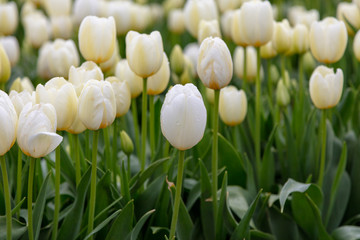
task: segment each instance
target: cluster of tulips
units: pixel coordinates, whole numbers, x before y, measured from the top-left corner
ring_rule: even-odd
[[[104,164],[112,173],[113,184],[123,190],[124,176],[118,176],[118,168],[128,166],[127,178],[131,178],[130,157],[135,146],[141,172],[145,171],[148,164],[154,160],[156,152],[154,98],[168,89],[162,104],[160,116],[161,130],[168,143],[179,151],[177,170],[176,190],[170,227],[169,239],[175,239],[182,198],[182,186],[185,167],[185,150],[191,149],[202,140],[208,120],[208,112],[212,112],[211,201],[213,213],[219,213],[218,186],[219,163],[218,148],[219,117],[226,125],[233,127],[242,123],[246,117],[248,109],[247,95],[255,95],[254,105],[254,153],[253,165],[259,182],[263,155],[261,139],[263,102],[262,98],[265,75],[261,65],[261,58],[267,63],[267,91],[270,103],[277,106],[276,124],[281,124],[282,114],[293,98],[300,106],[298,116],[302,116],[307,89],[303,74],[304,62],[314,67],[314,58],[323,65],[317,66],[311,74],[308,89],[313,105],[323,113],[319,127],[321,135],[321,152],[316,182],[321,188],[324,181],[326,161],[326,120],[329,114],[326,110],[335,107],[339,102],[343,93],[344,77],[342,69],[334,69],[329,66],[343,58],[349,36],[355,36],[353,42],[354,55],[360,60],[360,32],[356,33],[356,29],[360,28],[360,1],[338,4],[337,18],[329,17],[319,20],[319,13],[315,10],[308,11],[301,7],[292,7],[289,11],[289,20],[275,21],[278,10],[267,1],[213,0],[167,0],[162,4],[143,4],[126,1],[77,0],[72,4],[71,0],[39,0],[23,2],[20,15],[25,35],[21,50],[14,34],[18,24],[18,10],[15,2],[0,3],[0,75],[0,154],[6,214],[6,236],[8,240],[12,239],[12,207],[5,155],[16,142],[18,146],[16,205],[21,201],[21,184],[24,154],[30,157],[27,197],[27,226],[29,239],[34,239],[32,192],[36,162],[55,151],[55,189],[52,237],[57,239],[61,204],[60,192],[61,174],[61,144],[65,146],[70,142],[76,171],[76,185],[80,183],[83,171],[79,150],[79,136],[84,136],[86,147],[86,158],[91,159],[91,178],[87,232],[89,239],[93,237],[96,194],[99,130],[103,131],[105,151],[108,161]],[[186,30],[197,41],[186,46],[183,51],[179,44],[172,47],[169,59],[165,51],[165,39],[158,30],[145,35],[140,33],[151,28],[167,17],[168,32],[179,38]],[[15,79],[11,75],[11,68],[16,67],[21,54],[32,54],[38,52],[36,73],[38,78],[46,81],[34,87],[28,76]],[[119,163],[117,138],[120,134],[119,119],[129,113],[130,107],[133,120],[134,140],[125,131],[121,131],[122,151],[127,155],[128,163]],[[287,57],[299,55],[299,82],[291,80],[286,69]],[[139,125],[136,99],[142,93],[141,136]],[[280,54],[281,75],[270,62]],[[214,214],[214,226],[221,222],[220,215]],[[242,80],[240,84],[234,83],[233,73]],[[232,57],[229,45],[236,44]],[[147,140],[150,144],[150,156],[147,155]],[[175,85],[168,88],[170,78]],[[90,130],[92,134],[92,146],[90,142]],[[202,83],[198,85],[196,78],[200,79]],[[127,57],[121,59],[120,53]]]

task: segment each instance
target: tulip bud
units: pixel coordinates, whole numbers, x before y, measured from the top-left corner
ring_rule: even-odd
[[[169,90],[165,97],[164,103],[161,109],[160,119],[161,123],[161,129],[164,136],[169,141],[171,145],[180,150],[184,150],[189,149],[196,145],[202,138],[205,130],[207,114],[206,113],[206,109],[201,95],[197,88],[192,84],[183,85],[176,85]]]
[[[272,83],[276,83],[280,77],[279,71],[278,70],[276,66],[277,65],[272,64],[270,67],[270,73],[272,81]]]
[[[163,6],[165,13],[169,13],[170,11],[174,9],[178,9],[182,8],[184,4],[184,0],[166,0],[164,1],[163,2]]]
[[[348,38],[346,28],[344,23],[332,17],[328,17],[319,22],[314,22],[311,27],[310,34],[310,48],[313,55],[318,61],[327,64],[336,62],[340,60],[344,53],[346,48]]]
[[[189,58],[192,63],[196,75],[197,66],[197,64],[199,53],[200,47],[198,43],[189,43],[191,44],[186,45],[184,49],[184,55]]]
[[[134,148],[133,142],[132,141],[128,134],[123,130],[120,133],[120,137],[122,150],[123,150],[125,154],[129,156],[133,152]]]
[[[118,43],[117,40],[115,46],[114,51],[110,59],[102,63],[100,63],[100,67],[103,72],[107,72],[111,74],[113,73],[116,65],[119,60],[121,59],[120,54],[118,47]]]
[[[231,28],[231,36],[236,45],[244,47],[248,46],[244,32],[245,30],[243,29],[244,25],[242,22],[243,21],[241,9],[237,9],[239,10],[235,10],[232,15],[230,24]]]
[[[50,36],[50,23],[46,17],[42,12],[38,11],[35,12],[30,14],[26,16],[24,20],[25,38],[26,40],[32,47],[37,48],[41,47],[45,42],[49,40]]]
[[[28,77],[22,77],[24,78],[17,77],[13,82],[10,88],[10,93],[13,90],[17,91],[19,93],[24,91],[33,92],[35,90],[33,85],[31,81]]]
[[[126,81],[122,80],[120,80],[116,77],[109,77],[104,80],[110,82],[114,92],[116,103],[116,117],[120,117],[126,114],[128,111],[130,107],[131,99],[131,95],[129,87]]]
[[[52,17],[55,16],[63,16],[70,15],[71,9],[72,0],[44,0],[44,3],[47,14]]]
[[[245,48],[246,49],[247,73],[246,80],[250,82],[252,82],[255,80],[257,72],[257,60],[256,51],[254,47],[249,46]],[[233,58],[234,63],[234,67],[235,73],[237,77],[242,79],[244,76],[244,48],[243,47],[236,47],[234,54],[234,60]]]
[[[184,32],[185,30],[185,20],[184,13],[182,9],[174,9],[169,12],[167,24],[169,31],[173,33],[180,34]]]
[[[0,84],[2,83],[6,83],[8,80],[10,76],[11,72],[11,67],[10,62],[5,50],[2,45],[1,43],[0,45]]]
[[[57,115],[57,130],[61,131],[66,130],[71,126],[76,116],[77,108],[77,97],[76,92],[72,84],[67,81],[61,77],[55,77],[48,81],[44,86],[40,84],[36,86],[36,103],[49,103],[53,105],[56,111]]]
[[[315,68],[316,66],[316,62],[314,58],[310,52],[311,51],[309,51],[305,53],[303,57],[303,61],[304,67],[305,72],[309,75],[311,75],[311,74]]]
[[[9,96],[13,105],[14,105],[17,115],[18,117],[26,104],[30,102],[30,103],[35,104],[35,92],[31,92],[27,91],[18,92],[12,89],[9,95]]]
[[[357,60],[360,61],[360,31],[358,31],[355,36],[354,39],[353,44],[353,48],[354,54]]]
[[[74,1],[73,12],[73,16],[76,26],[79,26],[83,19],[87,16],[98,16],[99,14],[100,6],[102,2],[103,1],[95,0],[76,0]]]
[[[15,142],[16,138],[16,134],[18,118],[15,108],[11,101],[9,97],[5,92],[0,90],[0,130],[1,134],[0,143],[0,156],[4,156],[6,152],[8,152]]]
[[[340,100],[342,94],[343,86],[343,73],[341,69],[337,69],[335,74],[333,68],[328,68],[324,66],[318,66],[314,71],[311,76],[309,84],[310,96],[313,103],[317,108],[322,109],[326,109],[331,108],[337,105]]]
[[[268,59],[274,58],[278,53],[277,52],[273,46],[273,45],[272,41],[269,41],[268,43],[260,47],[260,52],[261,58]]]
[[[224,36],[225,37],[229,39],[233,38],[232,37],[232,29],[233,15],[235,11],[233,10],[229,10],[225,12],[224,12],[221,16],[220,22],[221,30]]]
[[[73,31],[73,24],[71,16],[56,16],[50,18],[50,22],[53,36],[55,38],[70,39],[72,35]]]
[[[201,20],[199,24],[198,37],[198,41],[201,45],[201,43],[205,38],[210,37],[217,37],[221,38],[221,35],[219,23],[216,19],[212,20],[208,20],[210,21],[202,20]]]
[[[354,2],[350,3],[344,2],[338,3],[336,15],[338,20],[342,21],[345,23],[348,33],[348,34],[353,36],[354,34],[353,28],[358,29],[360,28],[360,10]]]
[[[170,72],[169,61],[164,51],[163,56],[163,61],[161,67],[158,72],[151,76],[147,79],[147,93],[150,95],[157,95],[162,93],[166,88],[169,82],[170,78]]]
[[[240,7],[243,1],[235,0],[217,0],[217,2],[220,12],[223,13],[227,11],[236,9]]]
[[[233,86],[228,86],[220,90],[219,107],[219,111],[220,117],[224,123],[230,126],[234,126],[240,124],[244,119],[246,115],[247,111],[247,100],[245,92],[242,90],[238,90]]]
[[[163,45],[161,36],[158,31],[153,31],[150,35],[144,34],[140,34],[134,31],[130,31],[126,36],[126,55],[128,63],[132,71],[142,78],[146,78],[156,73],[160,68],[162,63],[163,53]]]
[[[310,10],[307,11],[303,6],[293,6],[295,7],[291,7],[288,12],[288,19],[292,26],[296,26],[298,24],[304,24],[309,30],[311,27],[312,23],[318,21],[319,19],[319,13],[318,11],[314,9]]]
[[[152,21],[151,16],[150,8],[146,5],[144,5],[134,4],[133,6],[132,4],[131,15],[131,30],[137,31],[140,32],[144,31],[149,25],[151,22]]]
[[[295,53],[300,54],[302,54],[308,51],[309,49],[309,32],[306,26],[302,24],[297,24],[299,25],[296,25],[293,31],[292,43],[293,47]]]
[[[183,73],[181,75],[179,80],[182,85],[184,85],[188,83],[192,83],[193,82],[193,78],[197,76],[196,75],[194,67],[190,59],[186,56],[184,56],[185,63],[185,67]]]
[[[285,19],[281,22],[276,22],[274,25],[274,31],[272,39],[273,46],[278,53],[284,53],[290,50],[292,42],[292,30],[287,19]]]
[[[17,27],[18,23],[18,11],[17,6],[15,2],[10,2],[6,3],[1,3],[0,6],[0,17],[1,21],[0,28],[0,35],[12,35],[15,31]]]
[[[116,115],[116,101],[114,92],[112,87],[110,83],[106,81],[89,80],[85,85],[83,89],[79,98],[78,113],[80,119],[86,127],[87,129],[94,130],[105,128],[113,123]]]
[[[143,83],[142,78],[135,74],[130,68],[126,59],[123,59],[117,63],[115,70],[115,75],[118,79],[123,80],[127,82],[130,89],[131,97],[131,98],[135,98],[141,94],[143,89]]]
[[[173,48],[170,55],[170,62],[172,71],[176,74],[179,75],[184,71],[184,56],[181,48],[178,44],[173,47]]]
[[[290,102],[290,97],[289,92],[283,81],[284,80],[280,80],[277,85],[276,92],[276,99],[278,104],[283,107],[287,106]]]
[[[129,1],[104,1],[104,9],[102,14],[100,14],[104,17],[108,17],[113,16],[116,24],[116,30],[118,35],[123,35],[127,33],[131,28],[131,15],[132,11],[133,3]]]
[[[0,44],[2,44],[9,59],[10,63],[12,67],[15,66],[19,59],[20,55],[20,49],[18,41],[16,37],[12,36],[8,36],[6,37],[1,37],[0,40]]]
[[[214,38],[210,37],[205,39],[202,43],[200,47],[198,60],[197,65],[197,72],[201,80],[206,87],[214,89],[220,89],[229,84],[231,80],[233,72],[233,65],[230,52],[227,46],[224,41],[219,38]]]
[[[24,20],[26,16],[32,13],[36,12],[36,6],[33,2],[29,1],[26,1],[22,6],[20,14],[20,18],[23,24],[24,24]]]

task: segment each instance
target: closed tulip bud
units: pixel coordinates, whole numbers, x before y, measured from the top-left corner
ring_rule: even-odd
[[[358,29],[360,28],[360,10],[354,2],[350,3],[344,2],[342,2],[338,4],[336,14],[337,18],[345,23],[348,33],[348,34],[353,36],[354,34],[353,28]]]
[[[34,105],[36,102],[35,96],[35,92],[31,92],[27,91],[18,92],[14,90],[12,90],[9,95],[10,98],[13,105],[14,105],[17,115],[18,116],[19,116],[22,110],[27,103],[31,103]]]
[[[83,19],[80,25],[78,39],[79,37],[79,45],[80,51],[84,58],[89,61],[93,61],[96,63],[101,63],[106,61],[110,59],[113,53],[115,47],[116,41],[116,31],[115,22],[113,17],[105,18],[101,18],[94,16],[88,16]]]
[[[109,77],[104,80],[110,82],[114,92],[116,103],[116,117],[120,117],[126,114],[128,111],[130,107],[131,100],[131,96],[130,89],[126,81],[122,80],[120,80],[116,77]]]
[[[360,61],[360,31],[358,31],[355,36],[354,39],[353,44],[353,48],[354,54],[357,60]]]
[[[231,36],[236,45],[244,47],[248,46],[248,41],[247,43],[246,37],[244,33],[245,30],[243,29],[244,25],[242,22],[243,21],[241,9],[238,9],[233,12],[230,24],[231,28]]]
[[[0,17],[1,21],[0,28],[0,35],[12,35],[15,31],[17,27],[18,23],[18,11],[17,6],[15,2],[10,2],[6,3],[1,3],[0,6]]]
[[[184,13],[182,9],[174,9],[169,12],[167,24],[169,31],[173,33],[180,34],[184,32],[185,30],[185,20]]]
[[[198,43],[191,43],[187,45],[186,45],[184,49],[184,55],[189,58],[193,66],[195,74],[197,74],[197,64],[199,53],[200,47]]]
[[[307,10],[302,6],[292,6],[288,11],[288,19],[292,26],[296,26],[298,24],[304,24],[309,30],[311,27],[312,23],[318,21],[319,19],[319,12],[315,9]]]
[[[0,156],[4,156],[6,152],[8,152],[15,142],[16,138],[16,134],[18,118],[15,108],[10,99],[8,95],[4,92],[0,90],[0,130],[1,134],[0,143]]]
[[[342,94],[343,86],[343,73],[341,69],[337,69],[335,74],[333,68],[328,68],[324,66],[318,66],[314,71],[311,76],[309,84],[310,96],[313,103],[317,108],[322,109],[326,109],[331,108],[337,105],[340,100]]]
[[[24,22],[24,20],[27,15],[32,13],[36,12],[36,6],[33,2],[29,1],[26,1],[22,6],[20,14],[20,18],[23,24]]]
[[[219,107],[219,112],[221,120],[226,124],[230,126],[234,126],[240,124],[244,119],[246,115],[247,111],[247,100],[245,92],[242,90],[237,90],[235,86],[228,86],[220,90]]]
[[[113,16],[116,24],[116,31],[118,35],[123,35],[127,33],[131,28],[131,15],[132,11],[133,3],[129,1],[112,1],[108,2],[104,1],[104,7],[103,12],[101,15],[104,17],[108,17]]]
[[[316,62],[314,58],[310,52],[309,50],[308,52],[304,54],[303,59],[304,68],[305,72],[309,75],[311,75],[311,74],[315,68],[316,66]]]
[[[302,24],[297,24],[293,30],[293,32],[292,43],[294,52],[298,54],[302,54],[308,51],[309,49],[309,32],[306,26]]]
[[[72,2],[71,0],[42,0],[44,1],[45,9],[48,15],[52,17],[55,16],[61,16],[70,15]]]
[[[198,30],[200,21],[203,20],[209,20],[218,19],[218,13],[216,4],[214,0],[188,0],[185,5],[184,8],[185,22],[185,26],[186,28],[193,37],[197,38]]]
[[[158,72],[151,76],[147,79],[147,93],[150,95],[157,95],[162,93],[166,88],[169,82],[170,78],[170,72],[169,61],[164,51],[163,56],[163,61],[161,67]]]
[[[73,33],[73,24],[71,16],[55,16],[50,18],[50,21],[52,32],[53,37],[55,38],[70,39]]]
[[[31,81],[28,77],[22,77],[24,78],[17,77],[13,82],[10,88],[10,93],[13,90],[19,92],[19,93],[24,91],[33,92],[35,90],[33,85]]]
[[[272,64],[270,67],[270,73],[272,81],[272,83],[276,83],[280,77],[280,74],[276,66],[277,65]]]
[[[51,32],[51,28],[50,23],[46,17],[42,12],[37,11],[35,12],[30,14],[26,16],[24,20],[25,38],[26,40],[32,47],[37,48],[41,47],[45,42],[49,40]]]
[[[77,108],[77,97],[76,92],[72,84],[67,81],[61,77],[55,77],[48,81],[44,86],[40,84],[36,86],[36,103],[49,103],[53,105],[56,111],[57,115],[57,130],[61,131],[66,130],[71,126],[76,116]]]
[[[2,45],[1,43],[0,45],[0,84],[2,83],[6,83],[8,80],[10,76],[11,72],[11,67],[10,62],[5,50]]]
[[[290,97],[288,89],[285,85],[283,81],[281,80],[279,80],[277,85],[276,92],[276,100],[278,105],[283,107],[287,106],[290,102]]]
[[[273,46],[278,53],[284,53],[290,50],[292,42],[292,30],[287,19],[284,19],[284,20],[280,22],[276,22],[274,25],[274,31],[272,39]]]
[[[252,82],[255,80],[257,72],[257,60],[256,51],[254,47],[246,47],[247,55],[246,53],[247,69],[247,73],[246,80],[250,82]],[[244,48],[242,47],[236,47],[234,54],[234,67],[235,73],[238,78],[243,78],[244,76]]]
[[[27,103],[23,109],[20,114],[18,122],[17,135],[17,142],[20,148],[25,155],[30,156],[36,158],[44,157],[51,152],[61,143],[63,139],[60,135],[56,134],[57,122],[56,111],[52,104],[38,104],[32,105],[31,103]]]
[[[223,13],[227,11],[232,10],[239,8],[242,2],[243,1],[235,0],[217,0],[217,2],[220,12]]]
[[[310,36],[310,48],[313,55],[318,61],[327,64],[336,62],[340,60],[343,55],[346,48],[348,37],[345,25],[344,23],[332,17],[328,17],[319,22],[315,22],[312,24],[309,36]]]
[[[115,69],[115,76],[121,80],[125,80],[128,84],[129,88],[130,88],[131,98],[135,98],[141,94],[143,89],[143,85],[142,78],[135,74],[130,68],[126,59],[123,59],[118,62]]]
[[[12,36],[6,36],[8,37],[4,37],[0,38],[0,42],[3,46],[8,57],[11,65],[12,67],[15,66],[19,59],[20,55],[20,49],[18,41],[16,37]]]
[[[244,34],[245,42],[250,45],[257,47],[261,46],[265,44],[271,40],[273,32],[273,14],[271,4],[267,1],[261,2],[263,1],[252,1],[248,2],[244,2],[241,8],[240,22],[242,33]]]
[[[179,75],[184,71],[184,56],[181,48],[178,44],[173,47],[173,48],[170,55],[170,62],[172,71],[176,74]]]
[[[133,4],[131,10],[131,30],[132,30],[140,32],[144,31],[151,23],[152,19],[151,18],[151,12],[149,7],[145,5]]]
[[[278,54],[273,45],[272,41],[269,41],[268,43],[260,47],[260,52],[261,58],[268,59],[274,58],[277,54]]]
[[[118,61],[120,61],[121,57],[120,58],[120,53],[118,49],[118,44],[116,40],[116,44],[114,50],[114,51],[111,58],[108,60],[100,64],[100,67],[103,72],[108,72],[109,74],[113,74],[114,72],[115,67]]]
[[[112,87],[110,83],[106,81],[89,80],[85,85],[83,89],[79,98],[78,113],[80,119],[86,127],[87,129],[94,130],[105,128],[113,123],[116,115],[116,101],[114,92]]]
[[[201,45],[201,43],[205,38],[210,37],[217,37],[221,38],[221,35],[219,23],[216,19],[212,20],[201,20],[199,24],[198,37],[198,41]]]
[[[104,78],[103,74],[101,70],[95,63],[91,61],[88,61],[83,63],[80,67],[77,67],[71,66],[69,72],[69,82],[73,84],[75,88],[78,97],[79,96],[80,96],[82,90],[86,82],[92,79],[99,80],[104,80]]]
[[[232,29],[233,15],[235,11],[233,10],[229,10],[225,12],[221,15],[220,22],[220,24],[221,30],[225,38],[230,39],[232,38]]]
[[[227,46],[224,41],[219,38],[215,38],[209,37],[204,40],[201,45],[200,48],[197,65],[197,72],[201,80],[206,87],[216,90],[216,89],[220,89],[228,85],[231,80],[233,72],[233,65],[230,52]]]
[[[196,145],[202,138],[205,130],[207,114],[206,113],[206,109],[201,95],[197,88],[192,83],[184,85],[176,85],[169,90],[165,97],[164,103],[161,109],[160,119],[161,123],[161,129],[164,136],[169,141],[171,145],[180,150],[184,150],[189,149]]]
[[[134,148],[133,142],[132,141],[128,134],[123,130],[120,133],[120,137],[122,150],[123,150],[125,154],[129,156],[133,152]]]
[[[100,12],[99,12],[101,8],[100,7],[102,1],[96,0],[76,0],[74,1],[73,10],[73,14],[74,21],[76,26],[79,26],[83,19],[87,16],[98,16]]]
[[[192,65],[186,64],[186,65],[183,72],[180,77],[179,80],[179,82],[183,85],[188,84],[186,83],[191,83],[193,79],[193,69]]]
[[[43,44],[39,50],[39,52],[37,62],[37,75],[46,81],[53,77],[54,77],[50,71],[49,63],[48,58],[49,53],[51,48],[51,42],[47,42]]]

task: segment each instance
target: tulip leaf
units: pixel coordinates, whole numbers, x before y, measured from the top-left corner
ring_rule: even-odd
[[[279,198],[280,202],[281,212],[283,212],[286,200],[287,200],[288,196],[292,194],[294,192],[304,192],[312,185],[310,184],[306,184],[300,183],[290,178],[284,185],[280,192],[280,196]]]
[[[227,172],[225,172],[223,179],[220,195],[220,199],[218,207],[217,217],[216,220],[216,230],[215,228],[216,239],[225,239],[225,234],[224,229],[223,212],[225,211],[226,207],[227,187]]]
[[[269,137],[269,139],[266,145],[261,165],[260,180],[260,186],[264,188],[266,191],[270,191],[271,186],[274,184],[275,176],[275,165],[273,156],[271,153],[271,149],[277,128],[277,125],[275,125]]]
[[[60,144],[61,154],[60,156],[61,160],[61,170],[62,176],[66,179],[69,184],[75,188],[76,184],[75,169],[73,165],[72,161],[69,156],[67,152],[65,151],[64,146],[63,144]]]
[[[356,226],[343,226],[336,229],[332,232],[332,236],[334,240],[356,240],[360,239],[360,227]]]
[[[106,240],[116,240],[120,238],[124,238],[131,232],[132,228],[133,221],[134,215],[134,203],[133,201],[129,201],[129,202],[121,211],[117,217],[114,221],[107,235],[106,236]]]
[[[139,221],[138,221],[133,229],[130,234],[132,235],[128,235],[127,239],[133,240],[137,240],[138,238],[138,236],[143,226],[147,220],[155,211],[155,209],[153,209],[143,215]]]
[[[16,240],[22,237],[27,230],[27,226],[24,224],[13,218],[12,219],[12,231],[11,229],[12,236],[12,240]],[[0,216],[0,239],[2,240],[6,240],[6,232],[7,234],[6,225],[6,216]]]
[[[276,237],[277,240],[286,240],[290,239],[295,240],[300,240],[300,235],[299,230],[295,222],[294,221],[289,215],[281,213],[279,209],[275,206],[269,208],[268,211],[269,220],[268,220],[272,234]]]
[[[184,200],[180,199],[180,203],[179,210],[178,220],[176,228],[177,234],[179,240],[186,240],[191,239],[191,235],[193,230],[194,225],[183,201]]]
[[[243,218],[247,211],[249,207],[248,201],[249,203],[251,200],[250,194],[245,190],[242,188],[238,186],[228,186],[227,189],[228,193],[229,205],[230,208],[235,214],[239,219]]]

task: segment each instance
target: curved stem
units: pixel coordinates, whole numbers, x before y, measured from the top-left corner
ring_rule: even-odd
[[[0,156],[0,163],[2,171],[3,181],[4,187],[5,209],[6,207],[6,218],[7,240],[11,240],[12,219],[11,214],[11,209],[10,194],[8,178],[6,166],[5,156]]]
[[[34,176],[35,163],[36,159],[32,157],[30,157],[29,175],[28,184],[28,234],[29,240],[33,240],[34,239],[33,234],[33,228],[32,203],[33,184]]]
[[[17,171],[17,182],[16,199],[16,205],[21,201],[22,185],[22,152],[19,146],[18,147],[18,154]],[[17,216],[19,219],[20,215],[20,207],[17,212]]]
[[[52,239],[55,240],[57,237],[58,223],[60,207],[60,182],[61,172],[60,165],[61,167],[60,153],[60,145],[56,148],[55,152],[56,156],[55,157],[55,205],[53,222],[53,226]]]
[[[110,151],[110,145],[109,132],[108,127],[104,128],[103,129],[103,133],[105,148],[105,157],[106,155],[105,161],[106,165],[106,169],[110,169],[110,163],[111,159],[109,158],[111,158]]]
[[[80,162],[79,147],[79,138],[77,134],[75,134],[73,135],[74,145],[74,153],[75,161],[76,179],[76,185],[77,187],[80,182],[81,178],[81,166]]]
[[[135,144],[138,157],[140,156],[140,140],[139,133],[138,116],[136,101],[136,98],[133,98],[132,101],[131,106],[132,110],[131,108],[132,113],[134,126],[135,138]]]
[[[112,148],[113,157],[112,161],[113,177],[113,182],[117,187],[116,182],[116,175],[117,155],[118,151],[117,148],[118,126],[117,121],[118,123],[118,119],[115,119],[113,125],[113,131]]]
[[[322,139],[322,146],[321,153],[320,166],[318,183],[321,189],[323,182],[325,167],[326,148],[326,111],[324,108],[322,111],[321,126],[320,124],[321,129]]]
[[[261,93],[260,70],[260,47],[256,47],[257,57],[257,68],[256,85],[256,89],[255,110],[255,154],[256,158],[257,174],[259,179],[261,160],[261,150],[260,146],[261,136],[261,118],[260,120],[261,114],[261,97],[260,99]]]
[[[218,116],[219,100],[220,90],[214,90],[214,103],[213,124],[214,122],[213,131],[213,136],[212,157],[212,193],[213,205],[214,217],[214,221],[216,224],[217,203],[217,198],[218,180],[217,176],[218,160]]]
[[[146,145],[147,125],[147,80],[145,77],[143,80],[143,84],[142,103],[142,126],[141,124],[142,130],[141,149],[141,171],[144,171],[145,167],[146,155]]]
[[[184,167],[184,159],[185,151],[179,151],[178,174],[177,172],[177,176],[176,187],[175,200],[174,205],[172,218],[170,231],[170,235],[169,239],[171,240],[175,237],[175,233],[177,222],[179,210],[180,203],[181,197],[182,183],[183,179]]]
[[[151,159],[153,159],[155,154],[155,118],[154,101],[154,97],[153,95],[149,95],[149,101],[150,119],[149,123],[150,125],[149,129],[150,133],[150,141],[151,155]]]
[[[90,197],[89,208],[88,226],[87,233],[88,234],[92,232],[94,224],[95,203],[96,197],[96,183],[97,163],[97,152],[98,140],[99,130],[95,130],[93,136],[92,157],[91,181]],[[93,239],[92,235],[89,239]]]

